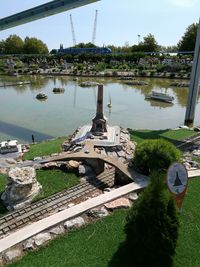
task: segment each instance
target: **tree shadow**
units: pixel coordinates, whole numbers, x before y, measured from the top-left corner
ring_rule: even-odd
[[[132,257],[130,257],[130,253],[128,247],[127,241],[126,240],[120,244],[117,251],[115,253],[110,261],[107,266],[110,267],[133,267],[134,265],[134,263]],[[134,266],[136,267],[136,265]]]

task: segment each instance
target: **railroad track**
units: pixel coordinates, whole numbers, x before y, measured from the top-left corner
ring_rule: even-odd
[[[49,197],[34,203],[26,207],[10,213],[0,218],[0,239],[4,235],[10,232],[20,228],[26,225],[31,222],[39,220],[45,217],[51,213],[57,212],[64,207],[66,208],[67,205],[73,201],[77,200],[89,194],[90,193],[94,192],[98,189],[102,189],[110,186],[113,181],[115,174],[114,170],[106,171],[102,173],[95,178],[91,178],[89,182],[88,181],[55,194]]]
[[[182,150],[185,150],[191,147],[191,148],[195,146],[196,145],[200,145],[200,133],[199,133],[195,135],[186,139],[183,141],[177,142],[176,147]]]

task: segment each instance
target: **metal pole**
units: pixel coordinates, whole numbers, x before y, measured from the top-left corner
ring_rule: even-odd
[[[185,125],[192,126],[194,121],[195,110],[198,93],[199,89],[200,71],[200,19],[199,21],[199,25],[198,27],[196,40],[195,49],[193,61],[191,76],[190,84],[189,88],[189,92],[187,105],[185,119]]]

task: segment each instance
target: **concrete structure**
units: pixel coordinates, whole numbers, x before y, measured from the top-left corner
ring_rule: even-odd
[[[191,79],[190,83],[188,100],[185,118],[185,124],[189,126],[193,125],[194,118],[196,105],[197,98],[199,90],[200,70],[200,20],[198,28],[196,41],[195,48],[194,58],[192,68]]]
[[[103,85],[101,84],[99,84],[98,87],[97,105],[96,115],[94,119],[91,121],[93,122],[91,131],[94,135],[98,134],[98,135],[102,133],[107,132],[107,121],[103,114]]]
[[[102,84],[98,84],[97,106],[96,111],[96,115],[93,119],[92,122],[92,126],[90,125],[85,125],[79,129],[77,131],[73,139],[72,138],[72,143],[77,144],[83,144],[85,141],[90,140],[93,145],[96,146],[100,146],[104,147],[111,146],[119,146],[120,144],[120,127],[118,126],[108,126],[107,124],[107,120],[104,115],[103,112],[103,86]]]
[[[13,15],[0,19],[0,31],[17,26],[23,24],[36,20],[49,16],[62,12],[82,6],[95,2],[100,1],[101,0],[55,0],[41,5]]]

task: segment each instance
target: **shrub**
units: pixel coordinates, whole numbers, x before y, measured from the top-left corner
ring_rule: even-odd
[[[135,166],[142,172],[146,174],[148,174],[152,172],[153,171],[164,171],[168,168],[170,164],[176,161],[180,161],[181,155],[181,153],[174,145],[167,141],[162,139],[156,139],[154,140],[146,140],[142,142],[136,147],[134,161]]]
[[[126,246],[127,248],[129,261],[134,262],[133,266],[141,267],[145,266],[152,267],[171,267],[173,263],[173,255],[174,257],[177,243],[179,223],[176,208],[172,197],[166,189],[162,178],[156,177],[158,179],[152,179],[150,184],[141,194],[130,210],[127,219],[127,223],[125,227],[126,236]]]

